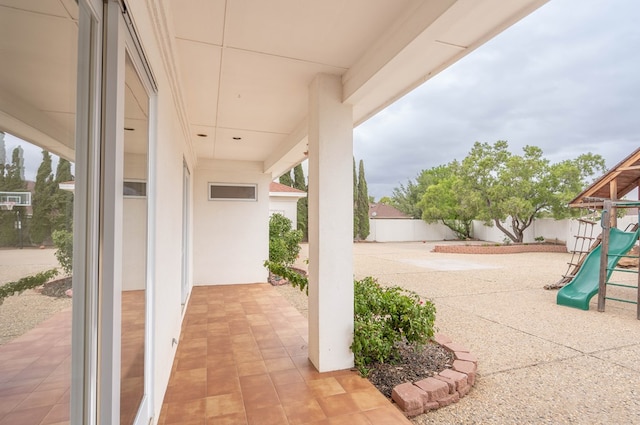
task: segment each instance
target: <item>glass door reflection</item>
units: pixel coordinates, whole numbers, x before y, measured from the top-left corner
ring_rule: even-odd
[[[149,132],[149,97],[128,54],[127,53],[125,69],[125,103],[123,192],[122,297],[120,425],[133,425],[144,395],[145,385],[145,343],[147,244],[147,225],[148,221],[147,190]]]

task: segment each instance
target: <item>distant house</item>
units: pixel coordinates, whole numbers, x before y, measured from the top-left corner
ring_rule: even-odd
[[[269,216],[279,213],[290,219],[292,223],[292,228],[297,228],[297,201],[302,198],[306,197],[307,193],[298,189],[275,182],[271,182],[269,188]]]
[[[369,219],[411,219],[412,217],[402,212],[396,208],[392,206],[386,204],[374,203],[369,204]]]

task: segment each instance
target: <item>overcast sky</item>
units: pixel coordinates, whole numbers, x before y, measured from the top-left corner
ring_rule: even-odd
[[[540,146],[549,161],[556,162],[577,157],[581,153],[590,152],[602,155],[610,168],[640,146],[640,0],[552,0],[538,10],[427,82],[356,129],[354,135],[354,153],[357,160],[364,159],[369,194],[377,198],[391,195],[394,187],[416,177],[421,170],[464,158],[476,141],[493,143],[498,140],[508,140],[511,152],[521,154],[524,145]]]

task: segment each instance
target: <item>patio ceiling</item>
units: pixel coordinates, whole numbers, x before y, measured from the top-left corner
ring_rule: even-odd
[[[276,0],[267,2],[260,0],[229,1],[225,0],[166,0],[165,4],[170,23],[169,28],[178,66],[180,91],[186,107],[190,136],[199,158],[260,161],[264,163],[264,169],[278,175],[305,159],[308,86],[318,72],[342,76],[345,102],[352,104],[354,127],[542,5],[547,0],[483,0],[463,1],[449,0],[431,1],[409,0]]]
[[[353,105],[353,122],[356,126],[545,3],[547,0],[362,0],[272,0],[145,0],[141,2],[129,2],[135,23],[137,11],[157,10],[162,19],[156,23],[164,40],[164,56],[170,62],[167,67],[184,129],[198,158],[262,162],[264,171],[279,175],[304,159],[306,150],[308,86],[318,72],[342,76],[344,101]],[[77,38],[77,7],[74,0],[0,0],[0,49],[4,66],[0,67],[0,128],[66,157],[73,158],[75,86],[75,62],[61,52]],[[152,37],[145,27],[145,38]]]

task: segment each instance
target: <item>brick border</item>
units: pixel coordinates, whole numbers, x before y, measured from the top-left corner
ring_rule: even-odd
[[[568,252],[565,245],[531,244],[524,244],[520,245],[436,245],[431,252],[444,253],[475,254],[506,254],[532,252],[559,252],[564,253]]]
[[[392,390],[392,399],[407,417],[411,417],[455,403],[468,394],[476,379],[478,358],[464,346],[454,342],[444,334],[436,334],[432,340],[454,354],[454,360],[452,368],[443,370],[434,376],[413,383],[409,382],[398,385]]]

